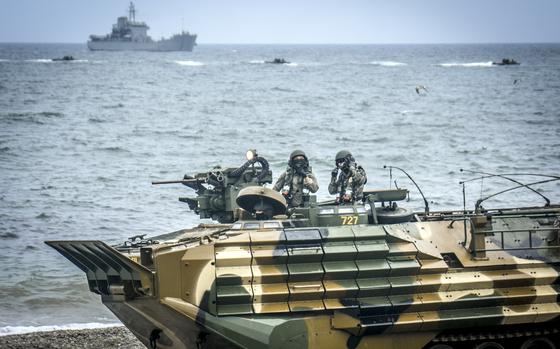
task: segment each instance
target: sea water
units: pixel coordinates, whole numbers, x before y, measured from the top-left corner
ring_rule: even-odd
[[[246,149],[254,148],[270,162],[275,179],[285,168],[290,151],[300,148],[306,152],[320,185],[318,199],[328,199],[327,185],[337,150],[348,149],[368,173],[367,188],[407,187],[411,200],[400,205],[423,211],[423,201],[411,182],[395,169],[390,177],[385,165],[402,167],[415,179],[428,199],[431,210],[463,209],[461,180],[478,176],[462,173],[460,169],[491,172],[560,174],[560,44],[484,45],[198,45],[193,52],[89,52],[84,45],[28,44],[0,44],[0,335],[45,328],[94,327],[119,322],[102,304],[99,296],[88,291],[85,274],[42,241],[49,240],[94,239],[116,244],[135,234],[154,235],[192,226],[201,221],[176,197],[190,195],[189,189],[180,185],[150,186],[152,180],[180,179],[185,175],[208,170],[215,165],[241,166]],[[527,190],[516,190],[483,203],[487,208],[545,204],[543,199]],[[506,181],[485,179],[466,186],[466,208],[472,208],[477,199],[514,185]],[[560,200],[560,183],[554,182],[535,187],[557,204]],[[522,62],[517,66],[494,66],[505,57]],[[55,63],[50,59],[72,54],[76,61]],[[290,64],[266,64],[275,58],[285,58]],[[541,179],[532,176],[517,179],[529,182]]]

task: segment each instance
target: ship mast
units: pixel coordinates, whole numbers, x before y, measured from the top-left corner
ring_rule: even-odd
[[[130,2],[129,9],[129,21],[134,22],[135,22],[135,15],[136,11],[133,2]]]

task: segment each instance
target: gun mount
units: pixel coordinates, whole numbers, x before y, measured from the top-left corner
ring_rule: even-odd
[[[197,173],[193,176],[185,175],[183,180],[152,182],[153,185],[162,184],[182,184],[196,191],[196,197],[180,197],[179,201],[187,203],[192,210],[202,218],[209,218],[217,221],[221,223],[231,223],[239,219],[245,212],[238,204],[236,200],[240,191],[245,188],[253,186],[262,187],[264,184],[272,182],[272,173],[269,168],[267,160],[262,157],[258,156],[255,150],[251,150],[247,152],[247,161],[239,167],[235,168],[223,168],[218,166],[206,172]]]

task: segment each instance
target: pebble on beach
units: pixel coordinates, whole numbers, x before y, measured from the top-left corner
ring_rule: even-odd
[[[98,329],[72,330],[66,330],[43,332],[37,332],[4,336],[0,336],[0,348],[6,349],[27,348],[63,349],[86,348],[96,349],[103,348],[142,349],[146,348],[128,329],[122,326],[113,327]]]

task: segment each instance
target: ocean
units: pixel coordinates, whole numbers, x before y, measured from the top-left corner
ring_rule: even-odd
[[[84,328],[119,323],[102,304],[99,296],[89,292],[83,272],[42,242],[46,240],[94,239],[116,244],[135,234],[154,235],[189,227],[202,221],[176,198],[190,194],[188,188],[179,185],[151,186],[153,180],[181,179],[184,175],[205,171],[218,164],[234,167],[243,164],[246,149],[254,148],[270,162],[275,179],[282,172],[293,149],[306,151],[320,184],[318,199],[328,199],[327,185],[337,150],[349,149],[368,174],[367,188],[407,187],[411,200],[400,205],[423,211],[423,201],[409,179],[393,170],[392,182],[384,165],[402,167],[417,181],[433,210],[463,209],[461,180],[479,176],[459,171],[463,169],[496,173],[560,174],[560,44],[416,45],[198,45],[193,52],[90,52],[83,44],[0,44],[0,335],[51,328]],[[527,190],[516,190],[484,202],[486,208],[545,204],[543,199]],[[486,179],[469,183],[466,188],[466,206],[471,209],[478,198],[514,186],[508,181]],[[560,182],[552,182],[534,187],[557,204],[560,200]],[[516,66],[494,66],[503,58],[513,58],[522,63]],[[75,62],[51,62],[51,58],[73,55]],[[264,62],[282,57],[291,63],[279,65]],[[526,175],[515,179],[531,182],[542,178]]]

